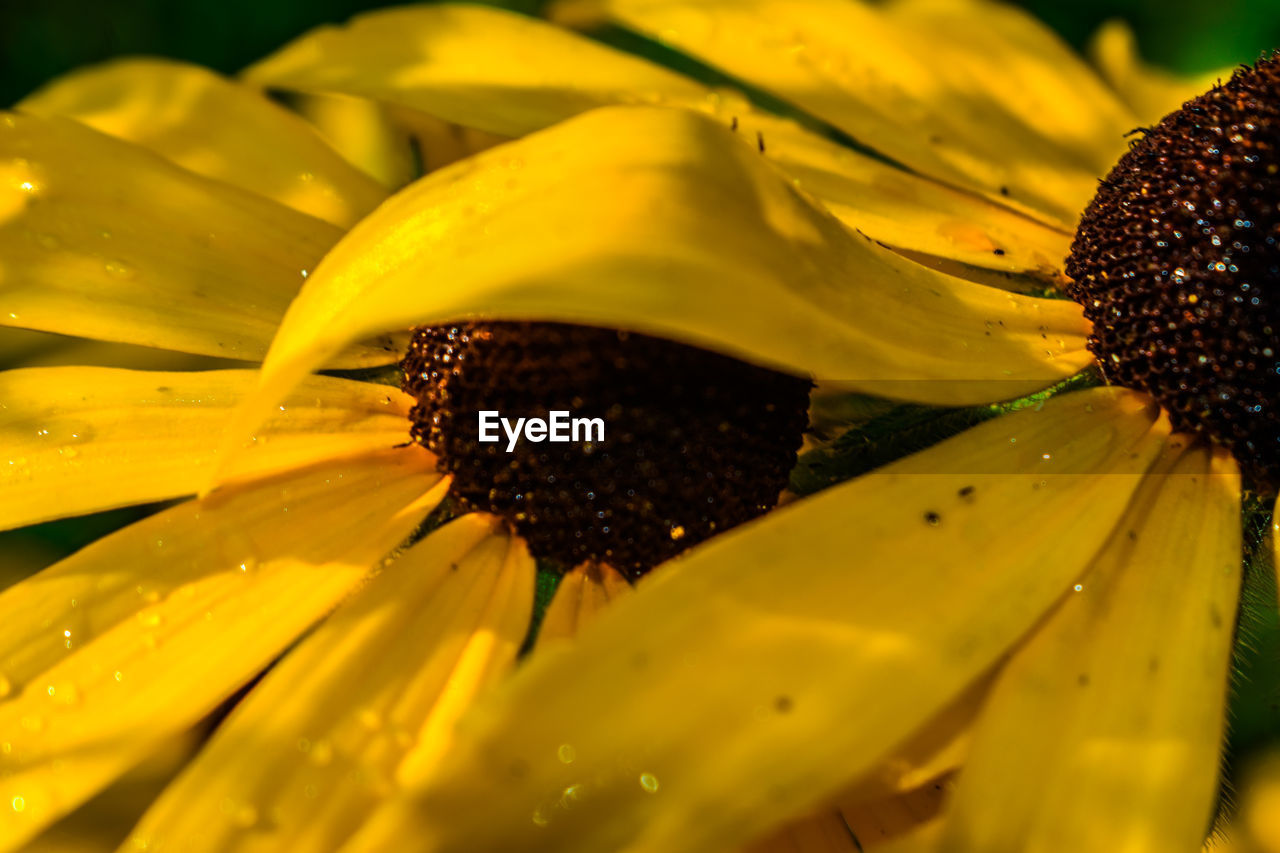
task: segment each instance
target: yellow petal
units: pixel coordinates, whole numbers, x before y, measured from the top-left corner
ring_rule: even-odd
[[[538,643],[540,648],[554,641],[572,639],[580,629],[591,622],[611,603],[633,591],[631,585],[617,570],[607,565],[591,562],[582,564],[565,575],[556,589],[553,599],[545,613],[538,634]]]
[[[175,507],[117,532],[0,595],[0,687],[0,804],[22,800],[22,809],[0,808],[0,849],[12,849],[120,775],[165,738],[195,723],[276,657],[362,580],[369,568],[406,537],[443,495],[443,484],[423,452],[410,447],[326,465]]]
[[[260,359],[283,313],[308,273],[342,233],[336,227],[240,189],[193,174],[140,147],[111,138],[68,119],[0,114],[0,286],[5,291],[0,324],[229,358]],[[389,363],[400,354],[359,346],[335,360],[335,367]]]
[[[1280,752],[1272,745],[1266,748],[1259,749],[1245,758],[1245,765],[1236,776],[1237,781],[1233,791],[1235,804],[1239,807],[1232,826],[1228,828],[1228,837],[1234,836],[1242,842],[1234,846],[1212,846],[1206,843],[1206,850],[1222,853],[1245,853],[1275,853],[1280,850]]]
[[[400,188],[416,177],[417,171],[411,139],[407,131],[396,126],[389,116],[385,105],[364,98],[333,94],[295,94],[290,99],[290,106],[308,121],[334,149],[338,151],[345,159],[388,189]]]
[[[1180,76],[1145,63],[1139,54],[1133,31],[1123,20],[1113,19],[1103,24],[1095,34],[1090,46],[1090,53],[1101,74],[1131,108],[1141,124],[1152,124],[1181,107],[1184,102],[1205,92],[1217,83],[1231,78],[1233,69],[1229,68],[1192,76]]]
[[[923,787],[960,767],[969,752],[973,727],[989,694],[993,678],[988,677],[977,680],[889,755],[881,764],[850,788],[836,797],[836,802],[843,807],[857,808],[869,801],[889,799]]]
[[[524,16],[491,7],[442,4],[407,7],[360,15],[344,27],[321,26],[243,72],[248,83],[311,92],[333,92],[383,99],[414,107],[448,122],[508,137],[519,136],[595,107],[673,95],[697,98],[705,94],[702,86],[674,72]]]
[[[862,849],[839,812],[826,812],[793,822],[771,836],[753,843],[744,849],[744,853],[861,853]]]
[[[943,187],[828,141],[792,122],[762,114],[738,94],[706,87],[663,68],[530,18],[484,7],[432,5],[368,13],[342,28],[326,27],[306,35],[246,73],[250,80],[275,87],[364,95],[418,111],[413,127],[427,170],[492,145],[497,137],[517,136],[541,129],[592,107],[613,104],[655,103],[702,112],[734,126],[754,146],[758,133],[766,153],[829,206],[845,222],[892,246],[950,257],[996,270],[1058,274],[1070,234],[1057,232],[988,201]]]
[[[1272,544],[1273,551],[1273,567],[1277,574],[1277,580],[1280,581],[1280,497],[1278,497],[1276,503],[1273,507]],[[1280,582],[1276,585],[1280,588]]]
[[[307,118],[349,160],[390,188],[399,189],[423,173],[430,172],[509,139],[448,122],[418,110],[358,97],[335,94],[295,93],[289,98],[295,109]]]
[[[503,534],[497,519],[471,514],[448,524],[402,555],[297,648],[256,687],[177,782],[170,787],[133,832],[130,841],[137,849],[331,851],[337,849],[379,802],[396,790],[397,766],[417,754],[436,753],[448,739],[457,716],[477,694],[510,669],[527,630],[532,609],[535,566],[522,543]]]
[[[20,853],[114,853],[147,808],[199,748],[205,726],[200,725],[183,732],[156,746],[143,761],[80,807],[51,826],[22,848]]]
[[[195,493],[213,470],[217,448],[230,412],[255,386],[257,373],[245,370],[178,373],[71,367],[0,371],[0,529]],[[408,439],[407,413],[414,400],[390,387],[327,377],[311,377],[296,389],[226,470],[230,479],[244,479],[393,446]]]
[[[1213,815],[1241,568],[1238,472],[1226,451],[1192,450],[1181,455],[1177,449],[1148,478],[1112,537],[1066,601],[1011,660],[986,704],[949,813],[942,848],[951,852],[1124,850],[1133,853],[1198,849]]]
[[[884,845],[904,840],[936,820],[951,786],[949,779],[942,779],[908,792],[842,809],[841,814],[851,833],[857,840],[859,851],[877,849]]]
[[[942,403],[972,403],[1017,397],[1076,372],[1090,362],[1080,308],[1072,302],[1027,298],[936,273],[853,234],[795,192],[792,186],[729,130],[693,113],[645,108],[599,110],[430,175],[390,199],[330,252],[291,307],[264,365],[262,396],[243,417],[246,430],[293,383],[351,341],[391,329],[475,316],[564,321],[632,329],[687,342],[878,395]]]
[[[996,662],[1061,598],[1105,541],[1168,432],[1144,397],[1103,389],[1055,398],[1041,408],[997,419],[882,470],[790,505],[715,539],[660,569],[569,643],[531,659],[460,724],[458,746],[423,787],[398,828],[407,849],[600,851],[611,849],[681,851],[730,848],[816,807],[874,766]],[[583,785],[572,809],[560,805],[565,788]],[[576,751],[572,765],[556,759],[564,743]]]
[[[0,326],[0,368],[70,366],[103,366],[151,370],[209,370],[244,367],[242,362],[126,344],[114,343],[5,326]]]
[[[789,122],[737,109],[739,133],[749,140],[758,137],[767,155],[789,173],[797,187],[818,199],[846,225],[897,249],[921,253],[1008,273],[1028,273],[1042,280],[1061,280],[1063,262],[1069,253],[1071,236],[1067,229],[1048,226],[994,202],[884,164],[830,142]]]
[[[382,201],[386,193],[377,183],[347,163],[301,119],[252,90],[199,67],[164,59],[125,59],[70,72],[18,103],[17,110],[40,116],[63,116],[80,121],[102,132],[147,147],[191,171],[238,186],[346,229]]]
[[[705,0],[694,4],[671,0],[614,0],[609,5],[616,19],[797,105],[910,169],[1035,213],[1056,224],[1071,227],[1096,188],[1096,179],[1125,149],[1121,136],[1135,121],[1081,61],[1047,29],[1019,10],[987,2],[944,3],[924,0],[882,6],[839,0]]]

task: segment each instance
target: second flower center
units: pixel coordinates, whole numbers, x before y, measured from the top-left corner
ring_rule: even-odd
[[[1280,481],[1280,204],[1280,59],[1273,56],[1183,106],[1144,134],[1106,177],[1081,220],[1066,269],[1073,282],[1068,291],[1094,325],[1089,345],[1109,381],[1151,394],[1170,416],[1176,429],[1192,431],[1228,448],[1257,483],[1271,489]]]

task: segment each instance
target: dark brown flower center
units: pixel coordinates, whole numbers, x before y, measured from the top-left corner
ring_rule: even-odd
[[[1230,81],[1192,100],[1142,135],[1107,176],[1081,220],[1066,269],[1073,282],[1068,291],[1094,325],[1090,346],[1108,380],[1151,394],[1169,414],[1176,428],[1195,432],[1230,449],[1242,466],[1262,487],[1273,488],[1280,479],[1280,250],[1280,59],[1275,56],[1237,71]]]
[[[633,577],[714,534],[751,519],[773,507],[786,484],[806,425],[809,382],[691,347],[639,334],[553,323],[485,322],[417,329],[404,364],[404,389],[419,400],[411,413],[413,439],[438,455],[440,467],[454,476],[452,494],[469,507],[505,516],[536,555],[570,566],[589,559],[607,563]],[[549,422],[554,411],[567,413],[560,423],[584,422],[576,437],[567,425],[568,441],[531,440],[528,430],[512,443],[508,430],[523,418]],[[495,428],[499,441],[480,442],[480,412],[495,412],[507,425]],[[604,440],[585,422],[601,421]]]

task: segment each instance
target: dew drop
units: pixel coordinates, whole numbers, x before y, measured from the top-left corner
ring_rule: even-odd
[[[321,740],[314,743],[308,753],[311,763],[318,767],[323,767],[327,766],[332,762],[334,751],[331,743],[326,740]]]
[[[119,260],[109,260],[104,265],[104,269],[109,276],[118,279],[130,279],[136,274],[136,270],[128,264]]]
[[[562,744],[558,749],[557,756],[560,761],[565,764],[570,764],[576,759],[576,750],[571,744]]]
[[[11,802],[13,810],[20,813],[24,811],[26,806],[25,799],[21,796],[14,796]]]
[[[657,777],[650,773],[642,773],[639,778],[640,786],[646,791],[650,793],[656,793],[660,786]]]
[[[61,682],[54,685],[50,685],[47,690],[48,695],[55,704],[65,706],[75,705],[80,700],[80,694],[78,689],[72,682]]]
[[[244,829],[249,829],[257,824],[259,818],[258,809],[251,804],[246,803],[235,809],[232,815],[232,821],[238,827]]]

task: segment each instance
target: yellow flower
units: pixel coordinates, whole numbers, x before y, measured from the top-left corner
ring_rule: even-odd
[[[1149,397],[1119,387],[1061,394],[718,536],[660,569],[573,637],[578,621],[627,588],[600,566],[570,574],[550,612],[543,646],[515,667],[532,608],[534,565],[523,542],[492,515],[463,515],[387,561],[450,488],[422,447],[401,447],[411,400],[394,390],[311,372],[385,365],[402,357],[405,329],[468,319],[557,321],[625,329],[698,346],[863,394],[940,405],[980,405],[1040,392],[1090,366],[1089,323],[1056,290],[1078,217],[1158,94],[1112,40],[1100,45],[1127,101],[1029,18],[990,4],[614,0],[606,13],[800,111],[803,123],[544,23],[474,6],[393,9],[308,35],[244,73],[243,86],[170,62],[121,62],[59,80],[0,121],[0,323],[264,364],[261,373],[32,368],[3,375],[0,527],[207,492],[113,535],[0,595],[0,846],[15,848],[200,719],[283,654],[131,835],[136,848],[730,850],[817,810],[789,831],[809,849],[851,849],[844,827],[942,815],[906,840],[946,850],[1194,850],[1211,816],[1240,569],[1239,476],[1229,453],[1178,434]],[[494,144],[389,196],[372,177],[403,174],[386,148],[333,121],[355,97],[379,100],[436,163]],[[248,87],[290,91],[368,173],[352,168],[300,121]],[[960,779],[941,805],[934,792],[963,761]]]

